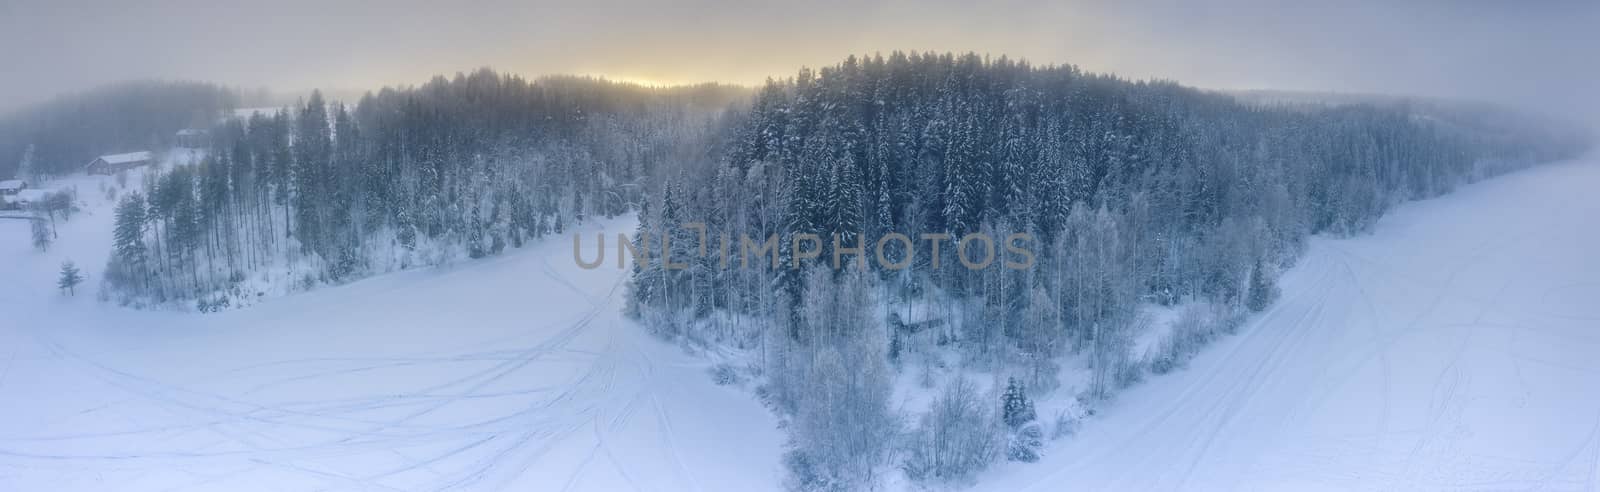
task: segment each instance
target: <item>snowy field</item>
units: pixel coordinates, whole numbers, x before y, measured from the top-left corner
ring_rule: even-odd
[[[94,301],[109,244],[110,210],[93,191],[98,177],[69,179],[92,206],[61,227],[61,237],[47,254],[31,250],[26,220],[0,220],[0,402],[0,491],[121,490],[760,490],[778,483],[781,434],[770,414],[743,390],[712,385],[704,364],[651,337],[620,316],[625,274],[614,265],[583,271],[573,264],[570,241],[552,240],[502,256],[446,268],[393,274],[216,314],[134,311]],[[62,297],[53,288],[57,267],[70,257],[90,276],[76,297]],[[608,228],[631,232],[634,224],[619,219]]]
[[[25,220],[0,219],[0,490],[764,490],[778,487],[781,430],[746,390],[712,385],[705,364],[651,338],[619,314],[625,276],[612,265],[589,271],[575,267],[565,238],[459,266],[388,275],[216,314],[130,311],[93,300],[109,242],[110,212],[85,176],[75,183],[91,207],[62,226],[60,239],[47,254],[32,251]],[[1125,391],[1075,436],[1050,443],[1040,464],[1000,464],[979,477],[978,490],[1595,489],[1600,483],[1600,200],[1600,164],[1554,164],[1466,187],[1448,197],[1406,205],[1380,222],[1374,235],[1342,240],[1315,238],[1309,253],[1283,279],[1283,299],[1234,334],[1213,344],[1183,369]],[[57,266],[70,257],[90,276],[76,297],[62,297],[53,288]],[[631,232],[632,223],[616,220],[605,228]]]
[[[1600,194],[1600,163],[1588,162],[1549,165],[1469,186],[1443,198],[1405,205],[1381,221],[1373,235],[1343,240],[1315,238],[1308,254],[1282,279],[1283,299],[1239,330],[1205,349],[1185,370],[1154,378],[1122,394],[1075,437],[1054,442],[1040,464],[998,466],[979,478],[980,490],[1596,490],[1600,485]]]

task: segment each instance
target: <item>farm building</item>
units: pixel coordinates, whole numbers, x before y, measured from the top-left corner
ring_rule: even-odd
[[[209,143],[208,132],[200,129],[187,128],[178,131],[175,136],[176,147],[195,149],[205,148]]]
[[[28,189],[21,191],[12,198],[14,204],[25,207],[26,206],[41,203],[48,199],[51,194],[55,193],[55,190],[37,189]]]
[[[85,170],[89,174],[108,175],[149,164],[152,160],[152,153],[147,151],[135,152],[100,156],[86,166]]]
[[[0,197],[0,209],[25,209],[36,206],[42,206],[49,207],[52,200],[62,200],[58,203],[68,203],[72,200],[66,191],[55,189],[28,188],[20,191],[13,195]]]
[[[5,180],[0,182],[0,196],[10,196],[15,195],[22,190],[27,188],[27,183],[21,180]]]
[[[0,210],[9,210],[22,207],[16,203],[21,193],[27,189],[27,183],[21,180],[5,180],[0,182]]]

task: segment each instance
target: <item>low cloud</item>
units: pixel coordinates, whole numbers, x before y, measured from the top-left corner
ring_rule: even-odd
[[[137,78],[210,80],[241,87],[364,89],[387,84],[418,83],[432,75],[488,66],[523,74],[582,73],[660,84],[713,80],[754,85],[769,76],[789,76],[800,66],[832,63],[849,54],[896,50],[968,51],[1025,58],[1037,64],[1069,63],[1138,78],[1165,78],[1203,87],[1388,93],[1476,99],[1513,104],[1595,122],[1600,114],[1600,65],[1591,58],[1600,41],[1600,4],[1586,1],[1505,2],[1467,1],[1388,2],[1372,0],[1300,3],[1236,0],[1203,3],[1170,1],[1096,2],[1002,1],[975,5],[968,2],[711,2],[600,1],[578,4],[545,2],[476,2],[461,5],[412,0],[389,2],[260,2],[231,5],[189,0],[154,2],[32,1],[0,3],[0,54],[8,76],[0,79],[0,110],[112,81]]]

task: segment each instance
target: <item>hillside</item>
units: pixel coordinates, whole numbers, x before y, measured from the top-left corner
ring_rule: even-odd
[[[1600,395],[1591,388],[1600,368],[1599,304],[1600,286],[1592,276],[1600,270],[1600,232],[1591,226],[1600,206],[1590,191],[1600,180],[1600,162],[1590,159],[1544,166],[1464,188],[1451,196],[1405,205],[1378,223],[1372,235],[1349,239],[1316,238],[1304,258],[1283,277],[1283,298],[1270,310],[1196,357],[1188,368],[1127,391],[1079,435],[1061,442],[1037,465],[1000,467],[981,478],[979,490],[1591,490],[1600,485]]]
[[[777,483],[779,434],[767,412],[738,389],[713,385],[705,370],[711,364],[647,336],[619,314],[624,272],[613,267],[582,271],[571,262],[569,242],[557,239],[465,265],[393,274],[214,314],[133,310],[94,300],[110,245],[110,204],[91,192],[102,178],[77,176],[54,185],[78,187],[87,209],[62,226],[59,239],[47,254],[31,249],[25,220],[0,220],[0,330],[0,453],[0,490],[425,490],[546,489],[759,490]],[[70,258],[82,266],[89,279],[74,298],[53,289],[57,265]],[[631,222],[622,218],[603,224],[608,230],[631,231]]]

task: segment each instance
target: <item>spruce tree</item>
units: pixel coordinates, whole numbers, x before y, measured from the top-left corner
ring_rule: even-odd
[[[1017,429],[1036,418],[1034,406],[1025,393],[1025,389],[1022,383],[1014,377],[1010,377],[1005,391],[1002,396],[1002,416],[1005,423],[1013,429]]]
[[[61,265],[57,286],[64,294],[71,295],[75,295],[75,286],[81,283],[83,278],[78,268],[70,260]]]
[[[32,244],[40,252],[47,251],[53,240],[53,236],[48,223],[42,218],[36,217],[30,220]]]
[[[112,277],[108,275],[109,280],[122,283],[122,287],[135,293],[142,293],[148,288],[149,278],[146,272],[147,249],[144,240],[144,236],[147,219],[145,200],[139,192],[133,192],[124,197],[116,208],[113,229],[113,254],[112,261],[117,267],[109,270],[122,272],[120,276]]]
[[[1265,264],[1258,260],[1251,272],[1247,294],[1246,304],[1251,311],[1260,312],[1270,305],[1277,296],[1277,288],[1270,272],[1266,271]]]

